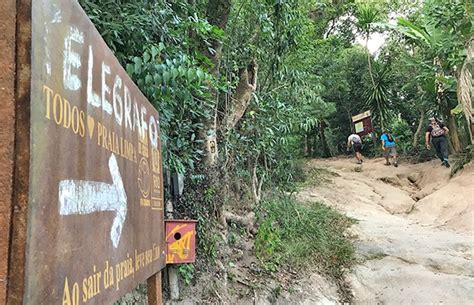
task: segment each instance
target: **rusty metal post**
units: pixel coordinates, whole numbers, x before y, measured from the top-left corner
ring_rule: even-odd
[[[6,304],[11,305],[22,304],[23,299],[25,272],[25,264],[26,258],[25,253],[27,232],[26,228],[27,218],[29,177],[30,120],[31,63],[31,0],[20,0],[15,2],[16,8],[16,17],[14,29],[16,33],[14,49],[16,53],[13,78],[15,79],[14,96],[15,119],[14,132],[15,136],[13,148],[11,146],[9,151],[13,152],[13,176],[10,206],[11,210],[9,236],[10,240],[8,258],[8,270]],[[6,14],[13,14],[7,10]]]
[[[0,111],[1,124],[0,133],[0,305],[6,304],[8,281],[8,257],[10,241],[11,215],[13,185],[14,151],[15,123],[15,74],[16,64],[15,59],[16,37],[16,0],[6,0],[0,2],[0,50],[2,50],[2,57],[0,57],[0,100],[2,104]]]
[[[162,291],[162,285],[161,272],[158,272],[147,280],[148,286],[148,304],[151,305],[161,305],[163,304]]]

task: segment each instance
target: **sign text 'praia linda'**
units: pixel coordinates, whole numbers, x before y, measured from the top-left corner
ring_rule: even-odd
[[[164,267],[163,187],[158,114],[128,76],[76,1],[71,0],[33,1],[32,14],[31,124],[31,152],[25,303],[30,304],[57,304],[68,305],[91,304],[109,304]]]

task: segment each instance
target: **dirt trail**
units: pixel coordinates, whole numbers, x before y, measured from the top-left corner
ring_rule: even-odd
[[[470,165],[453,178],[449,180],[449,171],[436,161],[416,165],[404,164],[397,168],[384,166],[384,159],[367,160],[362,167],[362,172],[357,172],[359,166],[350,159],[314,160],[310,166],[330,169],[337,174],[332,183],[321,185],[306,189],[298,195],[302,200],[321,201],[337,208],[359,222],[352,229],[357,238],[357,249],[362,261],[351,274],[348,279],[353,289],[355,303],[360,304],[431,304],[435,303],[454,304],[474,304],[474,265],[473,261],[474,247],[474,166]]]

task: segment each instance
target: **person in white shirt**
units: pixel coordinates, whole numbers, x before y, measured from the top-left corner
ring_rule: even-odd
[[[359,135],[355,134],[351,134],[348,138],[347,143],[348,150],[351,146],[355,154],[355,155],[358,164],[362,164],[363,162],[363,156],[361,152],[362,150],[362,141]]]

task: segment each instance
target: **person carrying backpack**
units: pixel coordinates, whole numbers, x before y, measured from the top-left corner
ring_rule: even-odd
[[[430,140],[431,137],[431,142],[435,149],[437,157],[441,160],[443,165],[449,168],[450,166],[448,158],[448,141],[446,136],[449,132],[449,129],[442,123],[438,119],[433,117],[434,118],[430,118],[430,124],[426,130],[425,139],[426,146],[429,151],[431,149]]]
[[[385,165],[389,166],[391,164],[389,160],[391,158],[392,158],[392,162],[395,167],[398,167],[398,156],[396,148],[396,144],[395,140],[392,135],[385,130],[383,130],[381,136],[382,148],[384,152],[384,156],[386,161]]]
[[[348,151],[351,146],[354,152],[355,152],[355,156],[358,164],[362,164],[363,161],[363,157],[361,152],[362,150],[362,141],[359,135],[358,135],[354,133],[348,137],[347,143]]]

